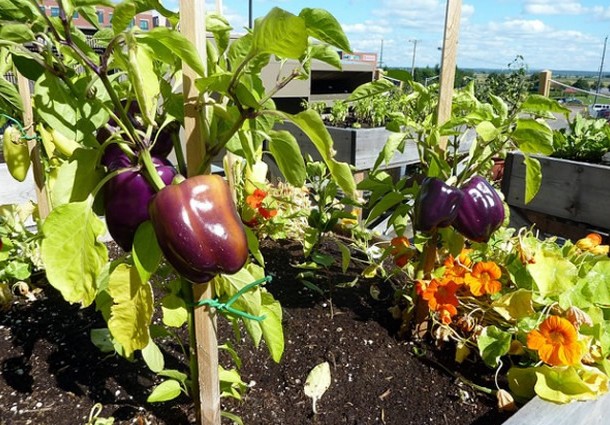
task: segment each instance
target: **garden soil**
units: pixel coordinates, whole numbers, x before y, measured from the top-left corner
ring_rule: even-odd
[[[286,350],[279,365],[273,362],[263,342],[257,350],[245,334],[238,340],[225,319],[218,319],[220,343],[231,340],[242,360],[240,373],[248,388],[241,401],[223,398],[222,409],[241,417],[245,425],[327,425],[351,424],[436,425],[501,424],[511,415],[498,411],[494,397],[475,390],[466,381],[489,387],[493,387],[493,371],[473,361],[456,366],[450,346],[441,351],[424,343],[415,343],[398,336],[399,324],[388,311],[392,292],[382,280],[363,280],[355,287],[338,288],[338,284],[353,281],[360,271],[357,267],[344,273],[337,266],[320,272],[314,286],[307,287],[295,277],[300,271],[293,266],[304,260],[299,243],[263,241],[262,251],[267,263],[266,271],[274,278],[266,287],[282,303]],[[52,288],[41,284],[42,290],[33,302],[19,295],[9,310],[0,312],[0,425],[74,425],[96,423],[90,419],[95,404],[100,403],[99,418],[114,417],[114,424],[156,424],[179,425],[196,423],[193,404],[185,395],[172,402],[149,404],[146,399],[153,386],[160,382],[139,357],[130,362],[113,354],[103,354],[90,341],[90,330],[105,326],[95,309],[66,304]],[[329,362],[332,380],[330,387],[317,403],[314,415],[311,400],[304,394],[304,384],[311,369],[323,362]],[[179,344],[169,339],[158,343],[166,356],[166,368],[188,369]],[[233,367],[229,356],[221,352],[221,363],[226,367]],[[118,248],[109,245],[116,256]],[[232,424],[231,420],[223,419],[223,424]]]

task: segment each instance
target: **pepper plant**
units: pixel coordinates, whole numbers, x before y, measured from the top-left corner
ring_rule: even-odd
[[[422,175],[405,177],[395,182],[384,171],[375,171],[358,187],[369,192],[371,208],[368,220],[373,220],[383,212],[392,209],[389,222],[398,235],[389,243],[384,255],[394,261],[397,271],[406,275],[410,283],[403,288],[400,301],[403,330],[419,336],[429,333],[439,344],[454,341],[456,362],[474,355],[498,372],[508,364],[508,382],[511,395],[496,382],[497,389],[490,390],[503,403],[512,398],[523,401],[535,395],[556,402],[592,399],[608,390],[607,304],[602,289],[609,278],[608,245],[603,245],[601,236],[592,234],[576,243],[559,244],[554,238],[541,240],[529,229],[506,229],[506,208],[499,193],[487,180],[493,157],[511,149],[519,149],[526,155],[526,202],[534,197],[541,183],[540,164],[531,154],[551,154],[553,150],[553,132],[546,122],[554,112],[567,114],[567,110],[551,100],[532,94],[512,110],[501,97],[490,95],[490,103],[478,101],[472,84],[454,94],[452,114],[446,123],[436,124],[434,110],[437,101],[435,92],[398,74],[409,86],[409,106],[386,127],[393,131],[378,159],[377,167],[389,160],[396,151],[402,151],[407,143],[415,141],[420,155]],[[447,139],[447,149],[440,148],[442,137]],[[404,236],[412,232],[412,241]]]
[[[335,182],[350,196],[355,192],[355,184],[348,165],[333,159],[332,141],[319,116],[307,110],[294,116],[275,109],[272,96],[293,79],[308,77],[312,58],[340,67],[337,50],[350,51],[350,46],[338,22],[325,10],[305,8],[298,16],[275,7],[246,34],[230,43],[231,27],[221,15],[208,14],[206,26],[215,40],[207,42],[207,63],[203,63],[193,45],[176,30],[179,15],[166,9],[156,0],[125,0],[115,4],[107,0],[59,0],[59,16],[49,17],[40,11],[37,0],[0,0],[0,52],[4,69],[15,69],[34,82],[33,104],[52,209],[42,226],[42,258],[49,283],[60,291],[66,301],[87,306],[94,304],[107,322],[107,329],[98,329],[93,341],[130,359],[139,351],[150,368],[167,379],[150,395],[149,401],[165,401],[189,390],[197,381],[178,370],[167,370],[154,338],[188,322],[192,337],[192,284],[210,284],[228,311],[241,312],[247,330],[256,345],[264,338],[273,360],[280,361],[283,349],[280,304],[263,288],[249,284],[264,281],[264,269],[249,257],[247,247],[255,248],[236,213],[230,189],[223,178],[208,175],[212,163],[225,149],[244,159],[247,196],[253,194],[261,180],[263,141],[269,140],[269,150],[288,182],[299,187],[305,182],[305,167],[296,142],[288,132],[272,130],[276,120],[291,120],[312,139]],[[202,130],[203,158],[195,175],[187,175],[183,151],[176,133],[184,119],[184,99],[180,90],[183,63],[200,75],[195,84],[199,93],[195,105]],[[145,31],[129,26],[135,14],[154,9],[171,24]],[[17,118],[23,112],[16,89],[4,82],[0,86],[0,107]],[[260,73],[270,60],[278,60],[291,69],[273,87],[265,88]],[[76,12],[98,29],[92,40],[103,49],[97,53],[72,19]],[[99,239],[106,234],[106,224],[111,235],[125,251],[125,255],[109,262],[107,246]],[[94,6],[113,7],[112,27],[99,28]],[[151,324],[158,292],[164,325],[170,330],[162,332]],[[176,157],[177,171],[167,158],[171,150]],[[197,373],[191,340],[191,372]],[[165,276],[160,288],[152,283],[158,275]],[[239,383],[231,373],[222,373],[234,383]],[[106,223],[97,214],[106,214]]]

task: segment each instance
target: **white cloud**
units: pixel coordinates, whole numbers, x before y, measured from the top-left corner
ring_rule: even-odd
[[[531,20],[516,19],[512,20],[508,20],[500,23],[492,22],[489,24],[489,28],[493,31],[506,32],[513,34],[538,34],[550,31],[550,28],[542,20]]]
[[[391,27],[388,25],[383,25],[380,23],[375,23],[371,21],[366,21],[365,23],[347,24],[342,24],[342,28],[348,36],[351,34],[386,34],[392,31]]]
[[[583,6],[580,2],[571,0],[529,0],[525,2],[524,9],[525,12],[530,14],[549,15],[578,15],[587,13],[591,10]]]

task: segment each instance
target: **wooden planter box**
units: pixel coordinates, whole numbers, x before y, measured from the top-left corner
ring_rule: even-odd
[[[578,222],[597,228],[610,229],[610,167],[542,156],[535,156],[540,160],[542,173],[542,184],[540,190],[533,200],[529,204],[524,204],[525,170],[522,153],[512,153],[507,156],[502,187],[507,203],[511,206]]]
[[[336,153],[335,159],[353,165],[359,171],[372,169],[391,132],[382,127],[357,129],[326,126],[333,140]],[[287,122],[280,125],[276,125],[276,129],[288,130],[296,139],[304,156],[308,154],[315,160],[321,160],[317,150],[305,133],[292,123]],[[384,164],[379,168],[394,168],[419,162],[419,158],[415,142],[407,142],[404,153],[397,152],[388,166]]]

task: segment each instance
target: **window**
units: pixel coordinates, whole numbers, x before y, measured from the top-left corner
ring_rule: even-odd
[[[109,23],[111,23],[113,18],[113,13],[109,13]]]
[[[79,13],[75,11],[73,15],[73,19],[78,19],[79,15]]]
[[[131,28],[135,25],[135,19],[136,18],[132,19],[128,27]]]
[[[142,30],[148,30],[149,28],[149,21],[144,19],[140,19],[139,21],[139,25]]]
[[[103,24],[104,22],[104,12],[99,10],[96,12],[98,19],[98,23]]]
[[[40,5],[42,6],[39,6],[39,8],[42,13],[42,14],[46,14],[46,9],[44,5]]]
[[[59,15],[59,7],[51,7],[51,16],[54,17],[58,17]]]

